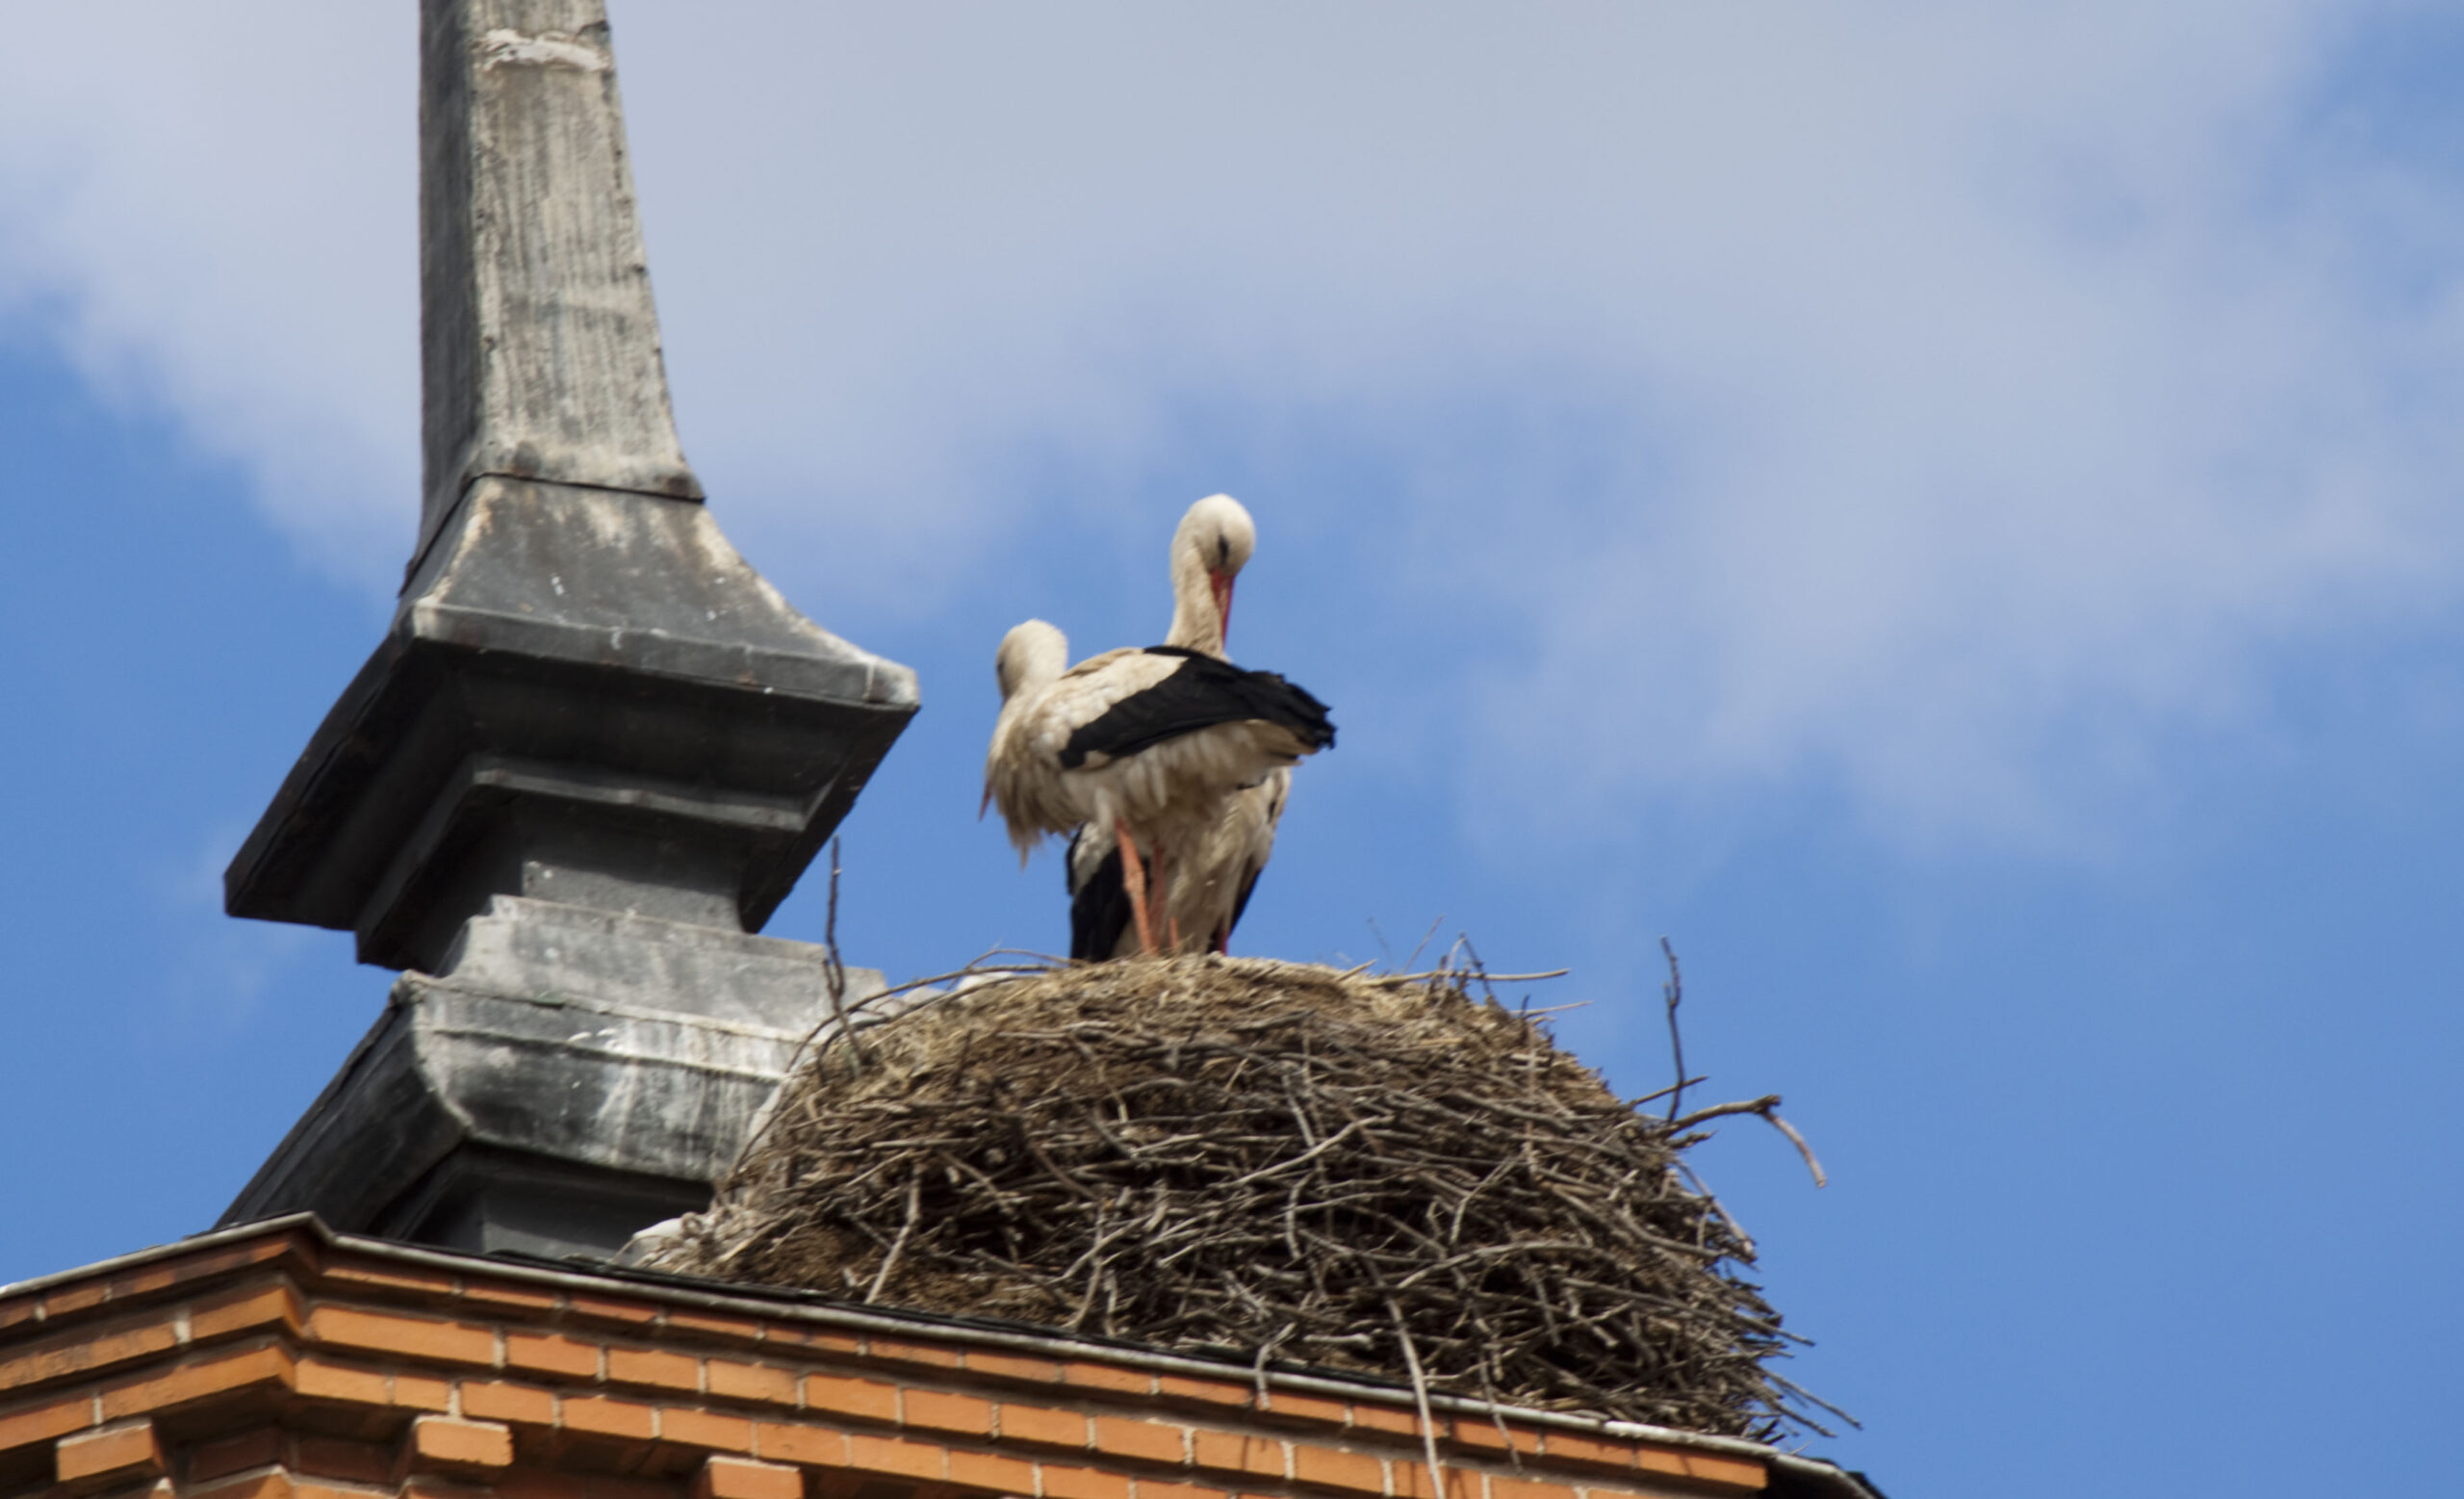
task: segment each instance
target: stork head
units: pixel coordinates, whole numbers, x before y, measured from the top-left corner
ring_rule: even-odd
[[[1007,632],[996,652],[996,677],[1005,704],[1022,690],[1058,679],[1067,668],[1067,641],[1062,630],[1040,619],[1031,619]]]
[[[1171,572],[1175,600],[1173,626],[1166,643],[1221,656],[1228,628],[1235,578],[1255,550],[1255,529],[1247,510],[1229,495],[1218,494],[1196,502],[1183,516],[1171,544]]]

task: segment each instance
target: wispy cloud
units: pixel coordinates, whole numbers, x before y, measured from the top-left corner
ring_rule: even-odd
[[[732,516],[805,546],[766,559],[847,609],[952,607],[1073,493],[1077,525],[1188,498],[1143,492],[1196,424],[1224,450],[1272,449],[1323,512],[1287,526],[1381,606],[1447,619],[1393,659],[1413,693],[1474,695],[1461,773],[1547,788],[1510,810],[1573,830],[1571,809],[1817,779],[1912,838],[2061,842],[2152,773],[2169,738],[2261,717],[2271,651],[2411,619],[2452,603],[2460,575],[2451,422],[2464,366],[2464,244],[2447,166],[2396,149],[2343,68],[2369,27],[2420,13],[2300,0],[2046,7],[1235,6],[620,4],[615,13],[648,228],[687,446]],[[0,267],[64,298],[64,334],[91,369],[186,412],[200,440],[256,465],[269,504],[318,553],[374,580],[393,570],[412,507],[411,48],[407,21],[258,0],[214,11],[140,4],[108,52],[63,20],[0,63]],[[1335,494],[1325,434],[1385,482]]]

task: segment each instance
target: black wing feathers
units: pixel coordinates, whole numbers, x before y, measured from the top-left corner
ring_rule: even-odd
[[[1127,895],[1122,862],[1116,842],[1108,834],[1082,827],[1073,833],[1065,867],[1070,888],[1070,958],[1101,961],[1113,958],[1123,936],[1133,925],[1133,911]],[[1102,838],[1111,847],[1098,864],[1082,874],[1081,842],[1091,837]]]
[[[1116,759],[1177,737],[1215,725],[1261,719],[1284,726],[1316,749],[1332,747],[1336,733],[1323,704],[1276,673],[1245,670],[1220,659],[1183,648],[1150,646],[1145,654],[1181,657],[1181,666],[1153,686],[1128,696],[1075,731],[1064,746],[1060,762],[1065,768],[1078,768],[1093,753]]]

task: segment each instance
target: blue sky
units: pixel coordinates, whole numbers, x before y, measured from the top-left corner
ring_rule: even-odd
[[[1686,959],[1688,1054],[1725,1095],[1781,1092],[1835,1176],[1817,1193],[1776,1134],[1739,1125],[1705,1150],[1705,1172],[1763,1246],[1771,1298],[1816,1343],[1794,1373],[1868,1423],[1826,1450],[1906,1496],[2438,1491],[2450,1468],[2464,1213],[2452,1143],[2464,886],[2464,15],[2432,4],[1659,6],[846,7],[613,0],[641,197],[684,442],[732,537],[812,618],[921,672],[926,708],[846,825],[850,956],[908,975],[1065,931],[1052,861],[1022,874],[973,807],[1000,632],[1040,613],[1090,651],[1161,631],[1164,538],[1191,498],[1228,489],[1261,523],[1233,644],[1334,704],[1343,743],[1306,770],[1242,950],[1346,962],[1406,955],[1434,920],[1505,968],[1560,967],[1561,1038],[1632,1092],[1662,1080],[1656,938]],[[24,14],[0,67],[0,458],[16,502],[1,574],[7,1010],[16,1063],[0,1107],[0,1281],[82,1263],[206,1227],[376,1015],[388,975],[351,965],[347,938],[222,918],[218,870],[383,625],[417,508],[411,8],[254,0],[212,9],[140,2],[107,52],[65,12]],[[770,929],[817,936],[811,890]]]

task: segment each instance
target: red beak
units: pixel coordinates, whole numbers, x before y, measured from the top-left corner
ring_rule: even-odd
[[[1235,577],[1226,571],[1210,571],[1210,581],[1223,633],[1227,640]]]

